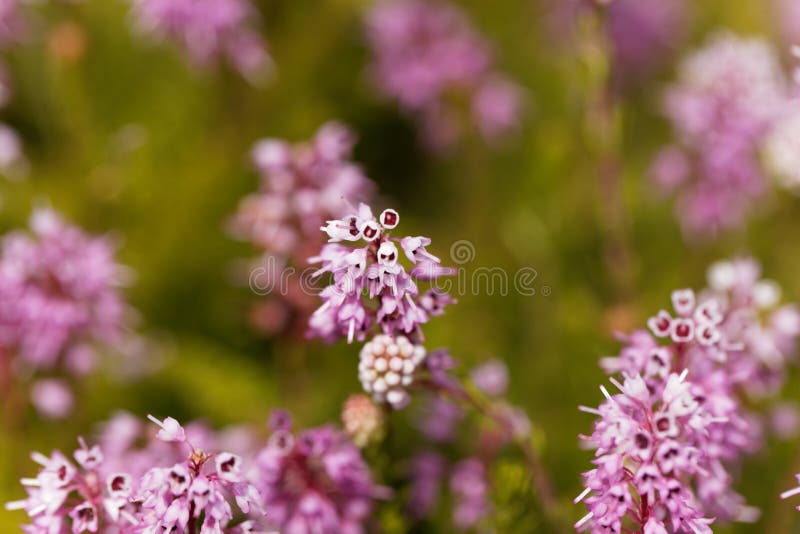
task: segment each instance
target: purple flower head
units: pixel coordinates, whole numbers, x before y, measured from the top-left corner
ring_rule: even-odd
[[[131,0],[133,17],[138,30],[160,40],[173,41],[195,65],[206,66],[223,59],[252,82],[264,77],[270,66],[270,59],[264,42],[255,27],[257,13],[248,0]]]
[[[32,459],[42,467],[35,478],[26,478],[21,481],[28,494],[27,499],[8,503],[5,507],[10,510],[25,510],[31,520],[30,524],[23,526],[24,531],[33,534],[59,532],[100,532],[99,525],[113,526],[125,533],[134,533],[140,521],[137,515],[137,506],[131,502],[134,482],[129,474],[122,472],[106,474],[102,470],[104,459],[102,451],[96,445],[90,448],[80,439],[81,446],[74,454],[75,463],[56,450],[50,457],[37,453],[32,453]]]
[[[780,290],[774,282],[761,279],[760,266],[750,258],[715,263],[709,270],[709,289],[699,294],[687,289],[672,292],[672,311],[662,310],[648,321],[649,332],[643,330],[621,338],[625,345],[618,356],[601,359],[601,365],[610,374],[621,374],[622,380],[611,379],[623,394],[611,396],[599,410],[583,409],[601,417],[587,441],[597,449],[595,469],[587,474],[587,494],[618,486],[622,504],[611,514],[611,495],[587,499],[591,513],[578,526],[590,525],[599,532],[603,527],[617,532],[623,517],[631,517],[643,527],[654,517],[647,529],[657,532],[666,527],[667,532],[689,531],[698,524],[664,520],[675,512],[666,504],[669,514],[656,507],[653,513],[653,495],[660,496],[664,476],[676,478],[671,484],[683,484],[687,505],[694,509],[697,517],[715,517],[722,520],[754,521],[759,511],[745,505],[744,499],[731,489],[734,481],[731,472],[745,455],[753,452],[761,445],[762,418],[747,409],[742,394],[761,395],[772,393],[781,385],[785,368],[800,333],[800,316],[793,306],[779,306]],[[674,462],[686,460],[682,473],[672,473],[675,466],[659,461],[660,449],[676,441]],[[675,403],[679,401],[686,413],[674,414]],[[635,491],[633,495],[622,487],[630,483]],[[642,492],[651,489],[644,500]],[[655,460],[657,468],[647,466]]]
[[[33,372],[62,373],[79,376],[92,370],[94,366],[94,348],[107,347],[121,341],[130,311],[119,290],[126,278],[126,270],[115,262],[113,246],[108,239],[88,236],[78,228],[67,224],[51,209],[38,209],[31,215],[29,232],[17,231],[5,235],[0,242],[0,351],[17,360],[17,366],[27,374]],[[33,393],[35,404],[51,417],[62,413],[71,401],[71,395],[64,393],[65,382],[41,382]],[[64,402],[54,402],[59,397]]]
[[[149,415],[150,420],[160,427],[156,437],[163,442],[183,445],[190,453],[169,467],[171,453],[155,459],[156,466],[150,468],[139,478],[134,496],[131,500],[140,506],[138,521],[144,531],[186,531],[234,532],[229,525],[235,516],[229,502],[234,502],[242,513],[259,521],[263,516],[259,491],[246,479],[242,457],[228,452],[210,454],[190,444],[186,437],[186,432],[177,420],[167,416],[162,422]]]
[[[700,476],[707,476],[711,464],[706,449],[708,429],[719,422],[696,399],[685,371],[680,375],[672,373],[651,390],[642,375],[627,375],[623,383],[611,380],[621,392],[613,396],[601,385],[606,401],[597,409],[582,407],[581,410],[598,415],[593,434],[581,437],[595,449],[595,468],[583,474],[585,489],[574,502],[586,502],[589,513],[574,525],[579,530],[589,530],[593,533],[622,532],[622,522],[632,521],[651,532],[681,532],[699,534],[710,533],[709,523],[689,481]]]
[[[471,25],[466,16],[458,7],[440,0],[433,2],[417,0],[386,0],[377,4],[369,13],[366,21],[367,35],[373,54],[371,73],[379,89],[387,96],[397,101],[402,110],[416,117],[423,126],[425,139],[432,148],[443,149],[452,145],[463,129],[461,115],[467,115],[486,139],[495,140],[517,127],[521,105],[521,89],[504,76],[496,73],[490,45]],[[467,109],[459,108],[458,102],[468,102]]]
[[[712,39],[706,47],[692,55],[681,64],[678,81],[666,92],[664,109],[676,135],[675,144],[662,152],[653,165],[653,177],[661,188],[678,196],[677,213],[687,235],[706,234],[741,225],[752,209],[754,201],[764,193],[766,185],[759,157],[759,151],[774,121],[787,104],[788,89],[775,53],[766,42],[756,39],[747,39],[728,34],[721,34]]]
[[[302,534],[309,533],[335,534],[346,532],[360,532],[372,509],[372,499],[381,494],[381,489],[375,486],[359,449],[340,432],[329,425],[311,429],[295,434],[288,430],[276,430],[258,456],[254,480],[262,495],[267,519],[271,527],[287,532]]]
[[[369,199],[375,189],[374,185],[351,160],[355,137],[349,129],[334,121],[323,125],[309,142],[293,144],[275,139],[266,139],[258,142],[252,152],[252,160],[261,177],[260,190],[244,198],[231,221],[230,228],[235,237],[251,242],[263,255],[263,275],[250,281],[268,289],[277,287],[281,280],[281,271],[286,267],[301,267],[311,252],[317,250],[324,240],[318,229],[326,220],[346,215],[349,206],[341,198]],[[301,323],[313,307],[313,300],[298,280],[291,278],[292,285],[278,299],[277,290],[258,310],[256,323],[269,334],[284,329],[292,312],[299,313]]]
[[[21,479],[29,496],[24,500],[7,503],[6,509],[26,511],[32,523],[22,529],[32,534],[113,532],[123,534],[150,532],[212,532],[227,534],[245,532],[262,524],[261,498],[256,488],[246,480],[242,457],[226,452],[208,454],[190,445],[180,424],[171,418],[156,422],[160,428],[158,436],[163,447],[148,449],[149,454],[130,454],[131,442],[137,438],[142,425],[126,416],[117,416],[108,429],[113,435],[103,440],[107,448],[98,445],[88,446],[81,438],[73,461],[57,451],[49,457],[34,452],[32,459],[42,466],[36,477]],[[233,518],[232,502],[251,520],[235,525],[229,525]],[[183,454],[176,453],[171,444],[183,447]]]
[[[125,270],[114,261],[112,246],[107,239],[89,237],[76,227],[70,226],[51,210],[40,209],[34,212],[30,221],[30,233],[19,231],[7,234],[0,244],[0,303],[0,345],[18,356],[24,364],[34,368],[51,369],[68,357],[70,349],[97,342],[111,343],[117,340],[121,333],[127,308],[117,288],[124,282]]]
[[[630,83],[648,76],[668,59],[681,43],[685,28],[687,6],[685,0],[614,0],[607,8],[607,30],[612,47],[615,73],[619,83]]]
[[[778,391],[783,384],[788,364],[793,360],[800,334],[800,310],[793,304],[780,304],[781,289],[775,282],[761,278],[761,266],[751,258],[738,258],[733,260],[716,262],[709,268],[708,275],[709,292],[726,303],[726,313],[722,329],[731,343],[741,346],[742,350],[730,351],[728,366],[729,372],[751,396],[763,397]]]
[[[478,458],[468,458],[456,464],[450,477],[450,488],[454,497],[453,522],[456,527],[463,530],[476,526],[481,520],[489,515],[491,507],[489,499],[489,493],[490,489],[485,466]]]
[[[329,243],[323,246],[320,254],[308,260],[321,265],[314,277],[330,273],[332,283],[320,292],[323,303],[309,319],[309,334],[331,340],[344,335],[350,344],[355,338],[362,342],[374,326],[388,336],[402,335],[410,337],[412,341],[421,341],[423,337],[420,326],[428,321],[431,315],[439,315],[445,305],[453,299],[435,288],[420,295],[417,281],[435,281],[440,277],[452,274],[452,270],[443,268],[439,259],[427,250],[431,242],[429,238],[420,236],[415,237],[393,238],[389,233],[399,224],[399,215],[395,210],[386,209],[376,218],[368,205],[362,203],[357,210],[341,219],[329,220],[322,230],[329,236]],[[408,271],[401,261],[402,253],[413,267]],[[356,247],[347,246],[342,243],[353,243]]]

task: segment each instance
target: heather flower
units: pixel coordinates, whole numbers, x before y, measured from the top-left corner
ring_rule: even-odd
[[[57,450],[49,458],[36,452],[31,457],[43,467],[35,478],[21,479],[29,494],[25,500],[8,503],[7,509],[24,509],[33,523],[23,527],[25,532],[47,534],[55,532],[116,532],[120,533],[201,531],[233,534],[243,532],[260,524],[260,497],[257,490],[246,479],[241,457],[230,453],[208,454],[190,444],[186,439],[184,429],[172,417],[160,421],[149,417],[161,427],[158,438],[188,447],[189,454],[170,466],[172,459],[169,455],[141,457],[127,467],[144,473],[142,475],[119,469],[119,465],[98,444],[90,447],[80,438],[80,448],[73,453],[75,464]],[[243,514],[251,516],[252,520],[229,526],[233,518],[230,502],[234,502]]]
[[[138,30],[159,40],[167,40],[176,44],[194,65],[207,66],[223,59],[248,79],[255,81],[264,76],[270,65],[270,60],[263,40],[256,28],[257,12],[248,0],[131,0],[133,20]]]
[[[606,9],[606,29],[612,49],[612,55],[614,74],[618,83],[629,83],[649,76],[669,58],[679,45],[685,32],[687,13],[687,3],[683,0],[613,0]]]
[[[780,304],[781,289],[774,281],[761,279],[761,266],[751,258],[739,258],[734,260],[717,262],[708,269],[709,292],[725,303],[725,318],[722,327],[728,342],[741,345],[742,350],[729,351],[728,374],[735,380],[752,396],[764,396],[777,392],[783,384],[788,364],[793,360],[800,334],[800,310],[793,304]]]
[[[372,401],[368,396],[361,394],[354,394],[349,397],[344,404],[341,415],[343,427],[345,431],[355,445],[362,448],[369,444],[380,441],[383,437],[385,430],[385,417],[381,408]]]
[[[454,468],[450,478],[450,489],[454,496],[455,503],[453,513],[453,524],[460,529],[467,529],[473,527],[490,512],[489,491],[486,469],[483,463],[476,458],[468,458],[458,463]]]
[[[465,14],[456,6],[443,1],[429,2],[418,0],[386,0],[377,4],[369,13],[366,21],[367,35],[373,55],[371,73],[380,91],[397,102],[401,109],[414,117],[421,123],[425,140],[432,148],[443,149],[452,145],[465,128],[464,123],[471,121],[488,141],[495,140],[517,127],[521,105],[521,89],[497,71],[490,45],[471,25]],[[459,108],[459,102],[468,102],[467,109]]]
[[[310,141],[292,145],[282,140],[266,139],[258,142],[252,152],[252,159],[261,177],[260,190],[244,198],[230,224],[231,231],[237,238],[251,242],[262,254],[261,276],[250,281],[270,292],[270,296],[257,306],[253,314],[254,323],[267,333],[277,333],[293,324],[303,324],[313,306],[313,300],[302,285],[309,281],[291,277],[287,288],[276,291],[282,281],[281,274],[287,268],[295,268],[305,265],[306,258],[324,242],[318,228],[327,220],[346,215],[350,205],[342,199],[367,199],[373,194],[374,186],[358,166],[351,161],[352,152],[356,139],[351,131],[339,123],[329,122],[322,126]]]
[[[202,531],[221,532],[233,520],[233,513],[229,501],[234,500],[243,514],[259,514],[260,498],[257,490],[246,479],[242,470],[242,461],[239,456],[228,453],[210,455],[195,449],[187,461],[175,464],[171,467],[157,467],[150,470],[142,478],[136,500],[141,502],[142,512],[141,522],[146,529],[169,531],[185,531],[189,524],[199,524]]]
[[[288,534],[320,533],[324,534],[359,533],[364,531],[364,522],[368,519],[372,506],[372,499],[386,492],[374,484],[359,449],[340,432],[329,425],[306,430],[296,434],[289,428],[274,430],[265,448],[258,453],[254,480],[262,495],[266,516],[270,526]]]
[[[644,526],[649,521],[662,521],[666,515],[657,508],[652,513],[654,492],[662,495],[657,476],[671,476],[672,469],[658,464],[659,471],[648,465],[664,446],[660,439],[669,439],[688,459],[683,473],[675,473],[675,487],[681,484],[687,506],[695,511],[688,516],[753,521],[759,512],[745,505],[743,498],[732,490],[731,468],[760,446],[762,422],[758,416],[743,407],[742,393],[763,395],[777,390],[800,331],[800,317],[793,306],[779,307],[780,291],[775,283],[760,279],[760,266],[749,258],[715,263],[709,270],[709,289],[698,295],[687,289],[672,292],[672,311],[662,310],[648,321],[649,332],[640,331],[621,338],[625,345],[618,356],[601,359],[601,366],[611,374],[622,373],[624,385],[612,378],[623,394],[612,397],[598,410],[584,409],[601,417],[587,441],[597,449],[596,469],[586,474],[587,495],[603,488],[618,488],[621,505],[612,509],[610,489],[587,498],[590,514],[577,526],[592,525],[593,529],[609,528],[616,533],[625,516]],[[647,528],[692,532],[693,523],[674,522],[652,524]],[[679,415],[670,411],[677,397],[688,411]],[[641,465],[631,468],[631,455],[638,456]],[[622,488],[630,483],[636,492],[632,495]],[[641,498],[644,490],[651,490],[646,500]],[[673,518],[674,510],[664,503]],[[684,389],[687,395],[676,396]],[[683,458],[677,451],[674,458]]]
[[[25,478],[21,481],[29,496],[24,500],[7,503],[6,508],[10,510],[24,510],[32,520],[31,524],[23,526],[23,530],[29,534],[60,532],[99,532],[99,525],[116,525],[120,532],[134,532],[134,526],[140,524],[136,514],[136,507],[130,501],[133,489],[131,476],[123,472],[104,475],[101,469],[104,459],[102,451],[96,446],[89,448],[83,440],[79,438],[80,448],[74,452],[74,462],[56,450],[50,457],[34,452],[31,458],[42,467],[35,478]]]
[[[683,228],[689,235],[712,233],[741,225],[752,210],[754,203],[766,190],[764,172],[758,157],[760,149],[774,121],[786,104],[787,87],[775,53],[766,42],[755,38],[747,39],[728,34],[721,34],[712,39],[706,47],[687,58],[680,67],[678,81],[666,92],[664,110],[676,134],[676,144],[664,149],[654,161],[652,174],[657,183],[667,192],[676,193],[678,200],[676,210]]]
[[[6,234],[0,243],[0,348],[14,359],[20,374],[28,375],[33,372],[62,373],[79,376],[94,369],[94,349],[117,343],[122,339],[129,310],[119,290],[126,277],[126,270],[114,261],[112,244],[108,239],[88,236],[79,229],[66,223],[51,209],[38,209],[31,215],[29,232],[17,231]],[[36,404],[42,405],[41,387]],[[49,409],[51,416],[58,410]]]
[[[700,534],[712,532],[708,525],[714,520],[706,517],[689,480],[707,474],[708,461],[706,447],[708,429],[719,423],[696,399],[690,382],[686,381],[687,371],[679,375],[671,372],[666,379],[651,389],[641,375],[627,375],[623,384],[612,379],[620,392],[613,396],[601,385],[606,401],[597,409],[584,407],[580,409],[598,416],[593,433],[582,438],[595,449],[595,468],[583,474],[586,488],[574,502],[585,502],[590,512],[574,525],[579,530],[589,529],[594,533],[622,532],[622,522],[631,521],[651,532],[667,531]]]
[[[407,389],[413,382],[415,371],[425,358],[425,349],[420,345],[413,345],[405,336],[391,337],[387,335],[378,335],[371,341],[365,344],[360,353],[359,366],[359,378],[365,391],[371,394],[375,401],[381,403],[385,402],[396,409],[404,408],[410,400]]]
[[[440,259],[426,250],[432,240],[422,236],[392,238],[389,232],[399,224],[399,215],[395,210],[386,209],[376,218],[368,205],[362,203],[357,210],[341,219],[329,220],[322,229],[329,237],[329,243],[323,246],[318,256],[312,257],[309,262],[322,264],[313,277],[330,273],[333,283],[321,291],[322,306],[313,313],[309,321],[309,334],[331,340],[344,335],[350,344],[355,338],[362,342],[374,326],[389,336],[408,336],[413,343],[423,339],[420,326],[428,321],[431,315],[440,315],[443,306],[453,301],[450,297],[434,288],[420,294],[417,281],[435,281],[440,277],[452,274],[452,270],[442,267]],[[401,250],[412,266],[409,272],[401,262]],[[358,247],[345,246],[343,242],[358,243]]]

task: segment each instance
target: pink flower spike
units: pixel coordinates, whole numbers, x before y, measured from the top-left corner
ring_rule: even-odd
[[[162,421],[160,421],[153,416],[148,414],[147,418],[162,429],[157,432],[157,437],[161,440],[167,442],[185,442],[186,440],[185,430],[176,419],[169,417],[166,418]]]

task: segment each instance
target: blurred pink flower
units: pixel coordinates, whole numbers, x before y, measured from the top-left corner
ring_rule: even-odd
[[[614,75],[619,83],[632,83],[648,77],[678,50],[683,40],[687,19],[687,4],[685,0],[614,0],[607,6],[607,30],[612,47]]]
[[[216,61],[225,60],[234,68],[251,81],[258,81],[264,78],[271,66],[265,43],[256,29],[257,12],[249,0],[131,0],[133,17],[139,30],[158,39],[169,40],[177,44],[194,64],[206,67]]]
[[[521,111],[521,88],[496,71],[490,45],[471,25],[465,14],[455,5],[439,0],[432,2],[417,0],[384,0],[371,9],[366,20],[367,35],[373,54],[371,73],[379,89],[387,96],[396,100],[402,110],[418,119],[423,128],[423,137],[431,148],[439,150],[449,148],[462,133],[465,123],[471,121],[487,140],[494,141],[517,128]],[[458,106],[467,101],[466,110]]]
[[[68,416],[72,411],[74,404],[74,398],[71,390],[65,381],[58,379],[41,379],[33,383],[31,387],[31,400],[33,405],[42,416],[51,419],[62,419]]]
[[[281,428],[274,431],[266,447],[259,452],[254,480],[262,495],[267,520],[271,526],[285,532],[301,534],[321,533],[330,534],[363,533],[364,525],[371,512],[373,499],[385,493],[384,489],[375,485],[359,449],[345,438],[342,433],[330,426],[322,426],[295,434],[288,428]]]
[[[243,198],[229,225],[230,231],[236,237],[250,242],[263,253],[260,264],[251,266],[250,281],[267,292],[266,299],[253,310],[252,321],[262,331],[268,334],[277,334],[299,324],[304,325],[314,303],[305,284],[310,282],[298,275],[283,280],[282,273],[305,266],[307,257],[322,245],[323,238],[319,230],[326,220],[343,216],[350,208],[349,201],[370,199],[376,187],[351,160],[356,138],[351,130],[338,122],[328,122],[321,127],[310,141],[293,144],[279,139],[265,139],[256,143],[250,156],[261,177],[260,190]]]
[[[686,288],[672,293],[672,311],[662,310],[648,321],[649,332],[640,331],[622,338],[625,344],[619,355],[601,359],[601,367],[622,379],[610,378],[620,393],[613,396],[600,387],[607,400],[599,409],[580,408],[599,417],[592,435],[583,437],[596,451],[593,470],[585,474],[586,490],[575,502],[585,500],[590,512],[575,527],[617,531],[626,516],[656,532],[709,532],[704,516],[723,520],[754,521],[759,511],[746,505],[743,498],[732,490],[733,476],[745,456],[760,448],[765,418],[750,409],[749,397],[764,397],[775,394],[784,381],[787,365],[794,356],[800,329],[800,314],[793,305],[780,305],[780,288],[773,282],[761,279],[760,265],[749,257],[713,263],[708,274],[709,288],[699,294]]]
[[[485,466],[478,458],[467,458],[454,466],[450,479],[450,488],[454,497],[453,522],[458,529],[466,530],[474,527],[484,518],[488,516],[491,510],[489,495],[490,489]]]
[[[226,452],[208,454],[190,446],[176,462],[171,455],[139,457],[136,464],[124,465],[125,461],[114,457],[116,450],[95,445],[90,447],[79,437],[80,448],[73,453],[75,464],[57,450],[49,457],[34,452],[31,457],[42,467],[35,478],[25,478],[21,481],[28,494],[26,499],[6,504],[8,510],[24,509],[32,521],[22,529],[32,534],[44,534],[56,532],[113,532],[121,534],[168,531],[215,532],[222,534],[243,534],[261,526],[263,513],[260,509],[261,499],[258,491],[245,477],[246,471],[239,456]],[[248,521],[229,527],[233,514],[230,502],[235,502]],[[170,427],[182,428],[173,418],[167,418]]]
[[[678,197],[676,211],[687,237],[705,235],[742,225],[752,210],[754,203],[766,190],[766,181],[758,154],[774,122],[787,106],[788,88],[775,53],[766,42],[755,38],[747,39],[724,33],[713,38],[706,47],[692,54],[681,64],[678,81],[669,88],[664,99],[664,110],[675,132],[676,142],[660,153],[651,171],[657,184]]]
[[[41,371],[79,376],[91,371],[95,365],[94,348],[111,346],[121,342],[131,312],[119,289],[126,280],[128,271],[114,260],[114,248],[109,238],[88,236],[79,229],[66,223],[51,209],[38,209],[31,215],[29,231],[14,231],[4,236],[0,242],[0,347],[15,360],[14,368],[19,377]],[[54,391],[53,387],[46,387],[33,396],[38,406],[46,407],[45,393]]]

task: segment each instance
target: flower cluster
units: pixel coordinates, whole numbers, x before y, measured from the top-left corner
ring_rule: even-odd
[[[433,288],[421,294],[416,281],[435,281],[440,277],[452,274],[452,270],[442,267],[440,259],[426,250],[432,240],[422,236],[394,238],[388,233],[399,224],[399,214],[393,209],[384,210],[377,219],[368,205],[362,203],[356,211],[341,219],[328,221],[322,229],[329,237],[329,243],[323,246],[320,254],[308,260],[321,265],[313,276],[331,273],[333,283],[320,292],[323,303],[309,319],[310,334],[330,340],[346,335],[349,344],[355,339],[363,342],[374,325],[388,336],[406,335],[413,341],[421,341],[423,337],[420,326],[428,321],[430,317],[442,314],[445,306],[453,302],[452,296]],[[400,249],[413,266],[409,272],[400,261]],[[363,242],[361,247],[351,248],[341,242]]]
[[[599,417],[592,435],[583,437],[596,450],[595,469],[585,474],[586,491],[575,502],[585,499],[590,512],[576,527],[590,526],[593,532],[619,532],[625,520],[636,523],[646,531],[703,532],[708,519],[753,521],[759,512],[745,505],[743,498],[732,490],[731,468],[760,446],[762,424],[757,414],[744,408],[744,396],[759,396],[774,392],[779,387],[800,332],[800,313],[792,306],[778,306],[780,291],[773,282],[761,280],[759,264],[750,259],[717,262],[709,270],[709,289],[698,295],[687,289],[672,292],[673,313],[663,310],[647,321],[650,332],[638,331],[622,339],[626,344],[618,356],[601,359],[601,365],[610,375],[621,373],[623,380],[611,379],[621,392],[613,397],[601,388],[608,400],[598,409],[581,408]]]
[[[580,530],[588,526],[593,534],[623,532],[623,521],[631,520],[646,533],[681,532],[699,534],[711,533],[711,519],[705,516],[690,485],[685,482],[686,478],[706,473],[706,431],[716,420],[696,399],[690,383],[685,380],[687,373],[677,374],[671,372],[651,391],[642,375],[628,375],[622,385],[614,380],[621,393],[612,396],[601,386],[606,402],[597,409],[582,407],[584,411],[596,414],[599,418],[591,435],[583,437],[596,448],[595,468],[583,474],[586,489],[574,502],[585,501],[590,512],[574,525]]]
[[[607,6],[607,32],[612,46],[614,74],[618,83],[629,83],[642,79],[647,76],[671,56],[685,31],[687,6],[685,0],[615,0]]]
[[[441,0],[430,2],[419,0],[386,0],[374,6],[367,18],[367,33],[374,57],[371,72],[380,90],[397,101],[400,107],[421,121],[424,137],[430,146],[437,149],[447,148],[456,140],[463,128],[458,103],[467,100],[470,118],[485,138],[494,140],[516,127],[520,112],[520,89],[504,76],[496,72],[490,46],[472,27],[465,14],[457,7]]]
[[[259,191],[244,198],[230,224],[231,231],[236,237],[251,242],[263,253],[262,262],[265,269],[260,279],[250,280],[259,287],[276,288],[283,268],[303,266],[307,257],[324,242],[318,228],[327,220],[345,215],[350,207],[343,199],[367,199],[373,195],[374,185],[351,159],[356,138],[349,129],[337,122],[330,122],[323,125],[309,142],[294,144],[275,139],[265,139],[258,142],[252,152],[252,159],[261,177],[261,185]],[[302,281],[294,277],[284,291],[272,291],[270,297],[254,309],[253,322],[267,333],[276,333],[292,323],[303,324],[314,302],[301,285]],[[299,315],[294,322],[292,315]]]
[[[271,418],[272,434],[266,447],[259,452],[256,461],[257,467],[254,480],[263,497],[266,516],[270,526],[288,533],[316,533],[329,534],[362,532],[363,524],[371,512],[373,498],[386,496],[386,490],[375,485],[358,448],[337,430],[330,426],[309,429],[296,434],[292,432],[292,423],[289,417],[281,412]]]
[[[160,420],[150,417],[159,426],[158,439],[189,446],[190,456],[172,465],[151,465],[143,475],[137,476],[125,471],[112,471],[100,446],[88,447],[83,440],[79,440],[81,446],[73,455],[77,466],[57,450],[49,457],[34,452],[33,459],[43,467],[35,478],[22,479],[29,496],[25,500],[8,503],[7,509],[24,509],[33,522],[23,528],[28,533],[79,532],[193,532],[197,531],[235,534],[249,532],[261,524],[260,497],[257,490],[245,478],[240,457],[230,453],[208,454],[190,444],[184,429],[174,418]],[[243,514],[252,516],[251,520],[232,525],[233,514],[229,501],[235,501]]]
[[[766,185],[759,152],[778,114],[782,113],[787,102],[788,88],[776,55],[767,43],[755,38],[747,39],[728,34],[716,36],[704,49],[693,54],[681,65],[678,82],[668,90],[663,105],[677,137],[677,143],[661,150],[653,163],[652,174],[658,185],[667,192],[675,192],[678,196],[677,212],[684,230],[690,235],[711,233],[740,225],[751,211],[754,201],[765,192]]]
[[[359,367],[359,378],[365,391],[371,394],[376,402],[385,402],[395,408],[404,408],[408,403],[410,398],[406,389],[413,383],[414,373],[425,357],[425,349],[420,345],[414,345],[404,336],[393,337],[386,335],[378,335],[372,340],[366,343],[360,352]]]
[[[718,261],[708,269],[708,292],[725,305],[725,320],[721,326],[724,336],[729,342],[740,346],[741,350],[728,351],[727,373],[753,398],[765,397],[776,393],[783,385],[788,365],[794,360],[800,328],[800,311],[795,304],[780,304],[781,290],[776,282],[761,278],[761,267],[754,259],[743,257],[728,261]]]
[[[0,243],[0,357],[8,371],[26,375],[36,371],[48,374],[64,373],[79,376],[92,370],[96,363],[94,351],[98,344],[107,345],[121,341],[128,309],[118,288],[125,280],[126,270],[115,262],[113,246],[107,238],[90,237],[77,228],[66,223],[51,209],[38,209],[30,217],[30,232],[17,231],[7,234]],[[64,382],[51,379],[34,388],[34,402],[45,414],[53,417],[66,415],[71,398]],[[51,402],[53,398],[62,398],[64,402]]]
[[[271,63],[262,38],[254,27],[257,14],[255,9],[248,0],[131,0],[134,19],[139,30],[158,39],[169,40],[177,44],[194,64],[204,66],[223,59],[248,79],[255,81],[264,76]]]

